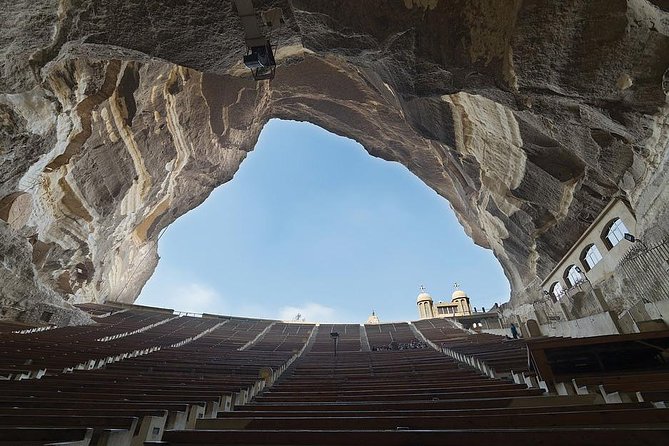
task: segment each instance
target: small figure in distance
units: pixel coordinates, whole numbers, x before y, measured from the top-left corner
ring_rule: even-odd
[[[517,328],[514,323],[511,323],[511,327],[510,328],[513,339],[518,339],[519,337],[519,333]]]

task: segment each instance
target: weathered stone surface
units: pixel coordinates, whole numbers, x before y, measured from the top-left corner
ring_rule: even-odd
[[[626,197],[636,210],[641,230],[666,234],[668,229],[669,61],[669,12],[665,2],[642,0],[577,0],[559,3],[550,0],[334,1],[325,0],[255,1],[258,10],[282,7],[285,25],[272,36],[280,66],[272,83],[253,83],[240,61],[244,48],[241,26],[230,1],[206,0],[165,4],[146,0],[96,2],[67,0],[57,3],[46,1],[14,2],[0,13],[3,58],[0,90],[0,200],[17,193],[29,193],[32,211],[24,226],[13,232],[33,242],[33,256],[5,253],[4,270],[34,277],[35,284],[79,301],[134,300],[157,264],[156,244],[161,230],[203,201],[215,187],[231,179],[270,118],[305,120],[359,141],[372,155],[400,162],[450,202],[466,232],[480,245],[493,249],[511,283],[514,307],[540,299],[538,283],[614,195]],[[22,297],[0,294],[13,301]]]
[[[90,317],[83,312],[79,312],[58,293],[43,284],[36,275],[31,260],[33,253],[30,243],[23,237],[18,234],[5,223],[0,220],[0,243],[2,247],[0,251],[0,283],[2,283],[2,292],[0,296],[0,318],[14,319],[26,322],[46,322],[57,325],[77,325],[91,323]]]

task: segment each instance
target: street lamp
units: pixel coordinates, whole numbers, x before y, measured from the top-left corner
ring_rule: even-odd
[[[583,279],[589,283],[592,288],[592,285],[588,277],[587,276],[579,266],[575,266],[575,269],[577,273],[579,273]]]
[[[334,356],[337,356],[337,346],[339,335],[339,333],[337,332],[331,332],[330,335],[333,341],[334,352]]]

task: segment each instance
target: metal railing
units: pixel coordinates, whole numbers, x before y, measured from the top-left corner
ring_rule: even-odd
[[[660,241],[649,246],[642,242],[635,243],[622,258],[617,266],[622,269],[634,290],[639,298],[644,298],[650,301],[657,301],[669,298],[669,238],[665,238]]]

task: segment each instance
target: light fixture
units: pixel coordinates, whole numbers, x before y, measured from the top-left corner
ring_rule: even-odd
[[[274,57],[272,48],[268,40],[264,45],[253,46],[249,49],[249,53],[244,56],[243,60],[246,67],[250,69],[255,80],[274,79],[276,64]]]
[[[624,233],[624,239],[625,239],[633,243],[639,240],[633,235],[629,233]]]
[[[331,332],[330,335],[333,341],[334,355],[335,356],[337,356],[337,346],[339,335],[339,333],[337,332]]]

